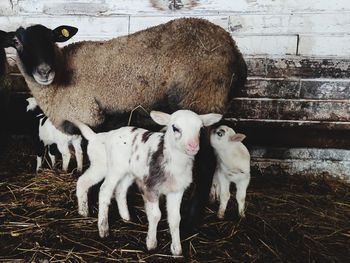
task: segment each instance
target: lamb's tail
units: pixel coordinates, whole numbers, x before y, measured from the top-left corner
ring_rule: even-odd
[[[71,122],[78,127],[81,132],[83,136],[84,137],[89,141],[94,138],[95,138],[96,134],[89,126],[78,120],[75,120]]]

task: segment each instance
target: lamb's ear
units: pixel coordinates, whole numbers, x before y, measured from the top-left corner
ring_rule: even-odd
[[[239,133],[237,133],[231,136],[230,137],[230,141],[235,141],[239,142],[243,141],[246,137],[246,135]]]
[[[164,126],[167,126],[170,120],[171,116],[169,114],[158,111],[151,111],[150,115],[153,120],[157,123]]]
[[[14,41],[15,36],[15,32],[9,32],[1,31],[0,29],[0,47],[6,48],[9,47],[15,47],[15,39]]]
[[[37,106],[36,99],[35,101],[34,97],[29,97],[31,98],[27,98],[26,100],[28,103],[26,110],[27,108],[27,112],[30,111],[34,111]]]
[[[64,42],[68,40],[72,37],[78,32],[78,28],[77,28],[70,26],[62,25],[52,30],[53,34],[53,38],[54,42]]]
[[[214,124],[218,122],[222,119],[222,115],[220,114],[211,113],[209,114],[199,115],[202,121],[204,126],[209,126]]]

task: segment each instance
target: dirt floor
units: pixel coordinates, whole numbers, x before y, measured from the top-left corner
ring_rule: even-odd
[[[78,175],[72,173],[68,174],[47,169],[38,174],[34,172],[35,157],[29,143],[8,143],[2,144],[0,165],[0,262],[77,262],[255,262],[350,262],[350,184],[320,176],[316,178],[280,175],[277,176],[254,174],[248,189],[246,218],[241,220],[237,217],[237,207],[232,197],[229,203],[225,219],[219,221],[215,215],[219,204],[208,204],[201,228],[191,236],[184,237],[182,243],[184,254],[183,258],[173,258],[170,254],[170,236],[165,218],[164,203],[162,203],[162,219],[158,228],[158,250],[147,253],[145,242],[147,223],[140,195],[133,188],[129,196],[129,202],[133,221],[127,224],[120,219],[114,202],[111,206],[110,219],[110,236],[103,240],[99,238],[97,228],[97,200],[98,186],[91,191],[91,217],[83,218],[78,215],[75,188]]]

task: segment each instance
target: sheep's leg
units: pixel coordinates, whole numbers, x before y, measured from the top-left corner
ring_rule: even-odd
[[[159,208],[159,198],[155,201],[151,202],[146,200],[144,197],[145,201],[145,209],[147,216],[147,217],[149,223],[147,236],[146,241],[147,249],[150,250],[155,249],[157,246],[157,236],[156,238],[157,230],[157,226],[159,221],[161,217],[161,212]]]
[[[99,196],[99,205],[98,220],[98,224],[99,234],[101,238],[107,237],[109,233],[108,216],[109,207],[113,193],[116,187],[119,180],[119,176],[107,176],[100,189]]]
[[[210,201],[213,202],[220,199],[219,194],[220,196],[220,187],[218,179],[218,171],[216,171],[214,175],[212,184],[210,194]]]
[[[48,152],[51,162],[52,168],[54,168],[56,161],[54,150],[54,145],[50,145],[49,144],[48,149],[49,147]]]
[[[226,209],[230,196],[230,182],[223,173],[219,173],[218,175],[218,179],[220,186],[220,203],[218,213],[218,218],[222,219],[224,217]]]
[[[241,217],[245,217],[245,205],[246,191],[249,184],[250,178],[250,176],[247,177],[237,182],[236,183],[236,198],[238,205],[238,210],[239,214]]]
[[[127,203],[127,193],[130,186],[133,183],[134,179],[131,175],[127,175],[120,181],[116,188],[115,195],[120,215],[123,220],[128,221],[130,220],[130,216]]]
[[[58,150],[61,152],[62,156],[63,163],[62,166],[62,170],[66,172],[68,168],[69,163],[71,156],[69,149],[68,143],[64,143],[62,144],[58,144]]]
[[[167,197],[167,206],[168,222],[172,239],[171,247],[171,251],[173,255],[180,256],[182,253],[182,249],[180,239],[180,233],[179,229],[181,218],[180,213],[180,209],[183,193],[184,192],[177,192],[175,193],[171,193],[167,194],[166,199]]]
[[[78,172],[82,172],[83,162],[83,154],[82,150],[81,145],[82,138],[80,136],[79,138],[72,140],[72,144],[74,148],[75,152],[76,159],[77,163],[77,170]]]
[[[106,175],[106,168],[105,164],[98,165],[92,162],[89,167],[85,172],[85,173],[80,176],[77,182],[77,187],[76,191],[78,202],[78,210],[79,214],[85,217],[88,216],[89,211],[88,206],[88,192],[91,187],[101,181]]]

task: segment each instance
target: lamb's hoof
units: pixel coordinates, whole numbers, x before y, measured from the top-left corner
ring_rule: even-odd
[[[218,187],[217,185],[213,185],[211,188],[209,198],[210,202],[214,203],[215,201],[219,200],[219,194]]]
[[[148,251],[154,250],[157,246],[157,240],[155,239],[151,239],[147,237],[146,240],[146,244]]]
[[[182,249],[181,244],[171,244],[171,252],[173,256],[182,256]]]
[[[105,238],[109,236],[109,229],[104,227],[99,227],[99,235],[101,238]]]
[[[89,215],[89,211],[87,206],[85,205],[81,205],[83,206],[79,207],[78,211],[79,215],[83,216],[84,217],[88,217]]]
[[[220,219],[224,219],[225,213],[225,211],[219,211],[217,215],[218,218]]]
[[[239,213],[240,218],[244,219],[246,216],[244,211],[243,211]]]
[[[125,222],[129,222],[130,221],[130,217],[129,213],[124,213],[126,214],[121,213],[120,215],[123,221]]]

